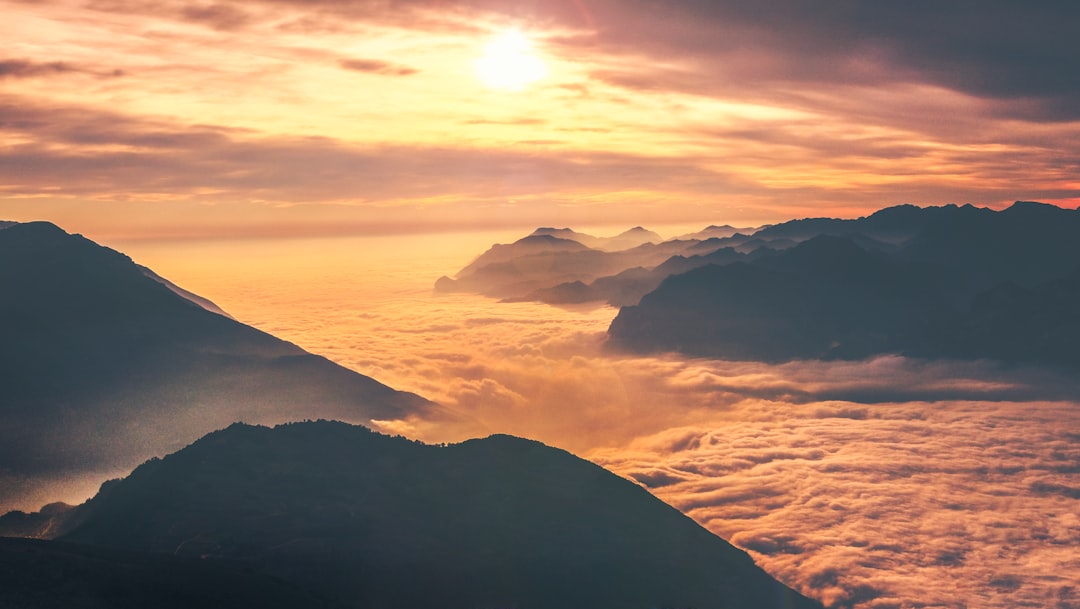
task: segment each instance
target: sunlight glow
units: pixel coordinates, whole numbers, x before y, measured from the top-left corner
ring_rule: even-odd
[[[547,68],[543,61],[535,54],[532,43],[522,32],[516,29],[512,29],[503,32],[485,46],[485,55],[474,63],[476,72],[482,82],[489,87],[497,90],[520,91],[527,85],[541,79],[547,75]]]

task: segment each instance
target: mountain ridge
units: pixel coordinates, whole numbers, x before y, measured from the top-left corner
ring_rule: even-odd
[[[268,427],[235,424],[209,434],[176,453],[144,463],[123,479],[105,484],[97,496],[66,514],[57,540],[130,551],[155,552],[238,562],[355,607],[552,607],[614,609],[655,606],[821,608],[765,575],[746,553],[731,546],[638,485],[568,453],[531,440],[500,434],[449,445],[430,445],[339,422],[313,421]]]
[[[208,310],[148,276],[131,258],[77,235],[70,235],[51,223],[33,222],[11,225],[0,232],[0,315],[4,340],[0,342],[0,369],[5,370],[4,392],[0,392],[0,486],[0,511],[20,506],[17,486],[60,472],[101,472],[129,468],[149,457],[180,448],[209,431],[239,420],[270,423],[306,418],[336,418],[358,422],[398,418],[421,412],[440,417],[441,408],[418,396],[393,389],[275,337]]]
[[[1074,368],[1080,366],[1080,357],[1065,345],[1080,339],[1080,314],[1059,304],[1080,295],[1080,213],[1041,203],[1019,202],[1001,211],[965,206],[889,208],[856,220],[804,219],[771,227],[758,233],[790,238],[823,231],[782,252],[765,254],[740,266],[715,266],[670,276],[634,305],[623,306],[608,328],[609,347],[643,353],[674,351],[700,356],[780,362],[801,359],[861,359],[875,355],[897,354],[930,359],[991,359],[1008,364],[1034,364]],[[908,235],[907,241],[889,242],[898,235]]]

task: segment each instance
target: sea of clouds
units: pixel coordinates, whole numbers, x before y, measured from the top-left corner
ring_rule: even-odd
[[[319,256],[309,244],[276,244],[202,273],[180,278],[155,269],[183,286],[210,297],[236,317],[398,388],[414,391],[454,409],[456,422],[415,418],[378,422],[381,430],[439,442],[499,432],[534,438],[573,451],[637,482],[742,549],[778,578],[836,608],[1080,607],[1080,382],[1055,372],[983,362],[927,362],[887,355],[860,362],[794,362],[782,365],[619,354],[605,349],[604,332],[615,311],[609,308],[562,309],[529,303],[501,303],[473,295],[433,295],[433,280],[469,262],[461,248],[441,257],[403,245],[380,258],[370,243],[341,240]]]

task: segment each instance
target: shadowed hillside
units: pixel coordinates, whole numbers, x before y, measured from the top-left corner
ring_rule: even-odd
[[[0,473],[24,480],[40,475],[127,469],[149,457],[180,448],[204,434],[239,420],[268,423],[309,418],[333,418],[358,422],[395,418],[435,407],[416,395],[399,392],[276,338],[197,305],[154,278],[124,255],[44,222],[12,225],[0,231],[0,370],[4,371],[0,403]],[[10,509],[18,499],[8,485],[0,483],[0,510]]]
[[[634,609],[654,607],[811,608],[817,606],[769,578],[749,557],[632,483],[563,451],[518,438],[498,436],[446,446],[426,445],[335,422],[312,422],[269,428],[236,425],[209,435],[176,454],[143,464],[124,480],[107,483],[93,500],[62,515],[61,540],[126,549],[239,561],[357,607]]]

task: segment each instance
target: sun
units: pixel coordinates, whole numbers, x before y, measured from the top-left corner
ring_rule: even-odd
[[[544,63],[534,51],[532,43],[520,30],[513,29],[504,31],[486,45],[484,55],[474,63],[477,75],[484,84],[493,89],[508,91],[521,91],[526,85],[541,79],[547,75],[547,69]]]

